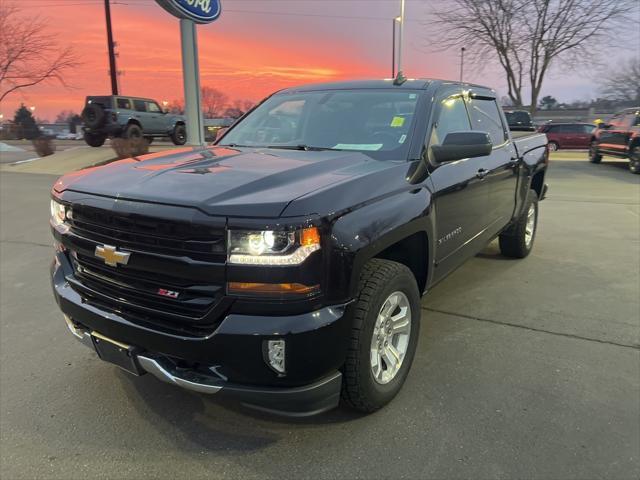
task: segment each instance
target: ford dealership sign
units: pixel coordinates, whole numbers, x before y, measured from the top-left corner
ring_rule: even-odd
[[[221,0],[156,0],[157,3],[171,14],[179,18],[188,19],[201,24],[210,23],[217,19],[221,12]]]

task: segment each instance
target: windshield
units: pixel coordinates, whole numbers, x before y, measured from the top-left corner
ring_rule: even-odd
[[[417,91],[368,90],[361,89],[277,94],[269,98],[225,134],[218,145],[278,148],[289,148],[305,150],[319,149],[360,151],[380,160],[399,160],[407,158],[418,95]]]

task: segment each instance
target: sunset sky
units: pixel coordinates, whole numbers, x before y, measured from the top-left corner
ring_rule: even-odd
[[[274,90],[297,84],[355,78],[381,78],[390,76],[392,18],[399,13],[399,0],[224,0],[221,18],[212,24],[198,27],[202,84],[220,89],[232,99],[258,100]],[[7,97],[0,109],[9,118],[21,102],[36,107],[36,117],[52,120],[63,109],[81,111],[84,96],[110,93],[103,0],[0,0],[17,4],[29,15],[37,14],[48,19],[51,33],[57,35],[61,45],[72,45],[82,65],[65,77],[73,89],[66,89],[55,83],[35,87]],[[121,92],[128,95],[143,96],[169,101],[182,98],[182,79],[178,20],[163,10],[152,0],[111,0],[114,37],[117,45]],[[433,52],[427,23],[434,0],[407,0],[404,58],[404,71],[410,77],[458,78],[459,53]],[[543,91],[565,101],[594,97],[597,92],[595,75],[566,72],[556,69]],[[479,72],[467,67],[465,80],[486,84],[504,92],[505,84],[498,69],[488,67]]]

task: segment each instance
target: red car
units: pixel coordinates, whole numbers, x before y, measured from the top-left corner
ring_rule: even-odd
[[[547,135],[549,150],[554,151],[560,149],[589,149],[590,143],[596,125],[585,123],[554,123],[541,126],[538,131]]]

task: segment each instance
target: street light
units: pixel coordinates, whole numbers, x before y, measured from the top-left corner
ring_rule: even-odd
[[[36,107],[34,106],[30,106],[29,108],[32,113],[35,111]]]

